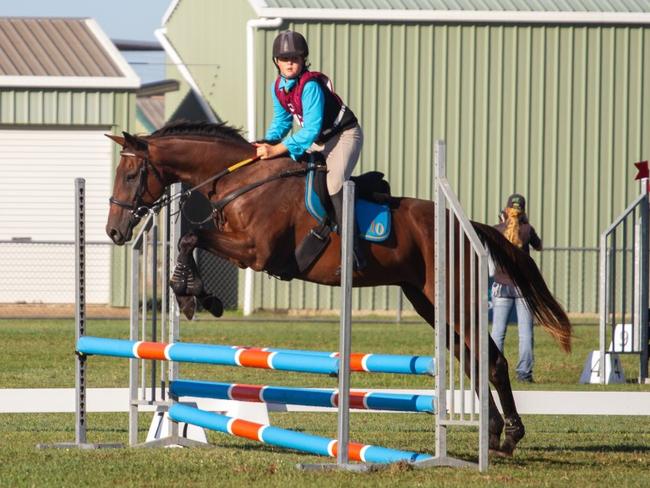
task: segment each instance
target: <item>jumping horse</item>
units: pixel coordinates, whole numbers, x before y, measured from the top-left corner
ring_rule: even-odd
[[[115,244],[122,245],[131,239],[134,227],[147,212],[157,209],[165,198],[166,187],[180,181],[212,201],[216,209],[214,217],[216,228],[198,228],[180,238],[178,265],[172,278],[172,287],[186,315],[192,316],[195,297],[205,300],[204,304],[216,315],[220,314],[219,304],[205,293],[191,252],[197,247],[227,259],[242,268],[249,268],[285,278],[294,278],[326,285],[339,285],[340,239],[333,234],[331,243],[313,265],[301,273],[296,265],[294,250],[315,223],[304,206],[305,177],[305,165],[286,157],[253,162],[256,158],[255,148],[241,136],[239,131],[224,124],[190,123],[173,123],[145,137],[123,133],[123,137],[106,135],[123,147],[115,176],[106,231]],[[391,201],[392,235],[386,242],[363,244],[368,266],[353,274],[353,287],[398,285],[425,322],[434,327],[434,202],[419,199],[393,197]],[[489,225],[472,222],[473,227],[491,255],[493,261],[511,276],[535,318],[557,341],[566,352],[570,351],[571,325],[564,311],[549,291],[535,262]],[[489,449],[495,455],[510,456],[525,433],[524,426],[517,412],[509,379],[507,361],[490,337],[489,342],[489,378],[499,397],[503,411],[502,417],[491,394],[489,400]],[[452,317],[446,317],[456,331],[454,355],[469,354],[469,327],[461,329],[459,309]],[[452,269],[459,273],[461,256],[457,250]],[[459,296],[470,297],[470,292],[461,293],[456,284],[456,303],[460,303]],[[464,317],[469,317],[470,300],[466,298]],[[469,245],[466,241],[464,262],[469,263]],[[468,331],[462,339],[459,334],[462,329]],[[466,374],[470,367],[469,359],[466,363]],[[500,441],[505,425],[505,437]]]

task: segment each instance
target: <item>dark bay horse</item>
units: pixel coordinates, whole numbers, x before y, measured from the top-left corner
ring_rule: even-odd
[[[315,223],[304,207],[305,177],[295,177],[296,170],[304,167],[287,157],[254,162],[231,172],[225,170],[236,162],[255,157],[255,148],[242,137],[238,131],[224,124],[182,123],[167,126],[146,137],[129,135],[109,137],[122,146],[121,159],[117,169],[106,231],[115,244],[122,245],[131,239],[134,227],[146,211],[156,204],[168,186],[178,181],[194,187],[222,172],[226,175],[196,189],[215,202],[250,184],[270,180],[231,200],[218,215],[217,229],[197,229],[182,237],[180,243],[179,267],[183,268],[172,285],[181,304],[190,295],[203,294],[191,252],[198,247],[229,260],[242,268],[248,267],[277,276],[291,277],[327,285],[339,285],[340,243],[337,234],[317,261],[302,274],[297,270],[294,250]],[[409,198],[393,198],[392,208],[393,226],[391,239],[382,243],[363,243],[369,266],[354,274],[354,286],[398,285],[418,313],[433,327],[434,321],[434,205],[431,201]],[[474,222],[473,226],[497,265],[507,271],[521,291],[531,311],[541,325],[551,333],[565,351],[570,351],[571,326],[565,313],[549,291],[534,261],[510,243],[492,227]],[[499,455],[511,455],[525,431],[516,409],[508,374],[507,360],[489,338],[489,377],[500,398],[504,417],[499,412],[491,395],[489,404],[490,450]],[[449,319],[456,331],[454,355],[468,354],[469,326],[465,337],[459,338],[460,316],[458,311]],[[454,269],[458,271],[460,255],[456,252]],[[454,292],[458,304],[461,292],[457,288]],[[465,254],[469,256],[469,245],[466,241]],[[464,303],[467,318],[470,304]],[[505,436],[502,444],[500,438],[505,427]],[[275,178],[286,173],[287,177]]]

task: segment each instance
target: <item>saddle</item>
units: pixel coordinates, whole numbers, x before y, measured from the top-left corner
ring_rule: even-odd
[[[319,225],[311,229],[309,233],[297,247],[295,253],[298,269],[302,273],[313,264],[330,242],[330,232],[337,231],[331,202],[326,185],[326,172],[322,171],[325,162],[321,153],[312,153],[308,155],[305,191],[305,205],[309,213]],[[355,184],[355,221],[360,238],[372,242],[383,242],[390,236],[391,226],[391,214],[389,204],[391,200],[390,187],[381,172],[373,171],[351,178]]]

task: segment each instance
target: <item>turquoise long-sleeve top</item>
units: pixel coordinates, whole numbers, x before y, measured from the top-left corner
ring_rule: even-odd
[[[315,142],[321,131],[324,113],[325,97],[322,89],[318,82],[311,80],[304,85],[301,99],[303,111],[303,126],[296,132],[287,136],[293,125],[293,117],[291,113],[285,110],[280,103],[275,93],[275,81],[271,86],[273,105],[273,119],[265,135],[266,140],[282,140],[292,158],[297,159]],[[298,79],[287,79],[281,76],[279,88],[289,91],[296,85]]]

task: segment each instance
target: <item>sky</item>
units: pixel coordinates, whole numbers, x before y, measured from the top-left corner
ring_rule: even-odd
[[[154,30],[161,26],[161,20],[172,0],[0,0],[0,16],[61,17],[93,17],[111,39],[155,41]],[[164,79],[164,54],[155,52],[122,53],[140,77],[143,83]]]

